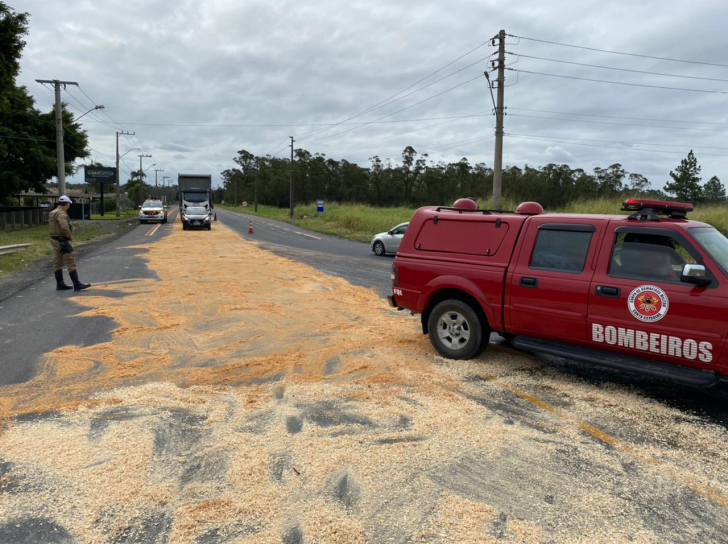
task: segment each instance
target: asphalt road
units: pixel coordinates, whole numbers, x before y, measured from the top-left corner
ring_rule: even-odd
[[[76,297],[95,296],[119,296],[112,291],[96,291],[92,288],[81,292],[55,290],[55,279],[50,273],[43,279],[0,303],[0,386],[26,382],[38,371],[37,362],[40,356],[61,346],[70,345],[87,346],[110,340],[110,332],[116,326],[113,319],[105,317],[75,317],[84,309],[72,302]],[[147,249],[130,247],[151,243],[169,234],[173,226],[169,223],[165,225],[150,224],[140,225],[117,239],[78,259],[78,270],[81,281],[92,284],[123,282],[139,278],[154,278],[154,274],[140,257]],[[178,215],[174,210],[170,216],[172,222]],[[65,282],[70,284],[67,274],[64,270]]]
[[[341,277],[356,285],[375,289],[384,296],[390,293],[391,283],[390,274],[393,256],[376,257],[368,244],[346,240],[338,237],[310,231],[283,222],[251,215],[234,213],[217,209],[218,221],[229,227],[248,240],[260,242],[261,247],[280,255],[298,260],[329,274]],[[252,220],[254,234],[247,233]]]

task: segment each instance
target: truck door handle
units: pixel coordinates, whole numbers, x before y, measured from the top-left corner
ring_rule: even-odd
[[[524,287],[535,288],[537,287],[538,282],[537,278],[527,277],[521,277],[520,280],[520,286]]]
[[[621,289],[617,287],[605,286],[598,285],[596,288],[596,295],[601,296],[613,298],[619,298],[621,291]]]

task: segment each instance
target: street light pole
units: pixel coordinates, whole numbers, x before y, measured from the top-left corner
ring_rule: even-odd
[[[159,186],[158,185],[158,182],[157,173],[161,171],[164,172],[164,169],[155,169],[155,187]]]
[[[120,168],[119,141],[119,135],[135,135],[135,132],[120,131],[116,131],[116,197],[116,218],[120,217],[120,176],[119,172]]]

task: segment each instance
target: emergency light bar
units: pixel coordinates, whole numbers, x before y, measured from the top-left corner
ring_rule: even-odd
[[[629,198],[623,204],[622,211],[633,211],[637,212],[628,218],[635,219],[644,220],[648,219],[658,221],[657,215],[665,215],[671,218],[682,219],[686,218],[686,213],[694,211],[693,204],[676,202],[648,200]]]

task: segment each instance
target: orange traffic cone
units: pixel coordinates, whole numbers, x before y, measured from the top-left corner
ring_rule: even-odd
[[[249,224],[248,234],[254,234],[253,224],[252,219]]]
[[[217,218],[216,212],[215,212],[213,221],[216,222],[218,221]]]

